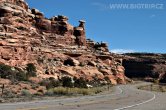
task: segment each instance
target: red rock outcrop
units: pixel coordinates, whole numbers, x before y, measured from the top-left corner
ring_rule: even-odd
[[[43,13],[36,9],[30,9],[26,2],[23,0],[1,0],[0,3],[0,62],[14,67],[20,67],[24,69],[26,64],[33,63],[37,67],[38,77],[45,78],[53,77],[56,78],[64,76],[79,77],[83,77],[88,80],[98,80],[102,82],[105,81],[106,76],[113,84],[121,83],[124,84],[126,83],[126,78],[124,75],[124,69],[119,61],[120,58],[116,58],[109,52],[108,47],[106,43],[95,43],[94,41],[86,39],[85,26],[85,21],[81,20],[79,22],[81,23],[76,27],[75,27],[68,23],[68,18],[62,15],[56,16],[49,19],[45,18]]]
[[[166,55],[164,54],[153,54],[149,53],[151,54],[145,53],[134,53],[132,54],[127,54],[124,56],[123,65],[125,68],[125,75],[130,78],[139,78],[149,80],[149,79],[158,80],[161,82],[166,82],[165,80],[166,80],[165,78],[166,74]]]

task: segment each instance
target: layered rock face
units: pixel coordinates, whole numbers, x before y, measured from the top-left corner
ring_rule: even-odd
[[[113,84],[121,83],[126,84],[126,78],[124,74],[124,69],[120,57],[115,57],[109,52],[108,47],[106,43],[96,43],[90,39],[86,39],[85,26],[85,21],[81,20],[80,19],[79,24],[76,28],[68,23],[68,18],[62,15],[51,17],[53,18],[48,19],[44,17],[43,13],[36,9],[30,9],[26,2],[23,0],[1,0],[0,3],[0,62],[14,67],[18,67],[24,69],[26,64],[31,63],[35,64],[37,68],[38,72],[38,77],[42,78],[46,78],[53,77],[57,79],[64,76],[77,77],[82,77],[88,80],[98,80],[101,82],[107,82],[107,78]]]
[[[148,80],[152,79],[156,79],[160,81],[161,82],[166,82],[165,80],[166,80],[165,78],[166,74],[166,55],[164,54],[154,54],[135,53],[131,54],[126,54],[123,61],[123,65],[125,68],[125,73],[127,77],[132,78],[143,78]]]

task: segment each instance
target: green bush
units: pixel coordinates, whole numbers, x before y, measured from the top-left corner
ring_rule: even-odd
[[[20,71],[16,73],[16,79],[19,81],[27,81],[28,79],[25,72],[24,71]]]
[[[47,79],[45,79],[41,81],[40,84],[42,86],[44,86],[48,89],[54,88],[53,87],[49,80]]]
[[[15,79],[19,81],[27,81],[28,79],[25,71],[21,70],[21,69],[16,67],[15,70],[16,68],[15,72],[16,71]]]
[[[31,95],[31,93],[27,90],[22,90],[21,93],[22,96],[25,96],[30,97]]]
[[[81,77],[80,79],[77,79],[75,76],[74,81],[74,87],[81,88],[87,88],[87,84],[85,80]]]
[[[53,77],[49,78],[50,84],[52,84],[53,87],[57,87],[62,85],[60,81],[59,80],[55,80],[55,78],[51,78]]]
[[[13,81],[17,80],[20,81],[27,81],[27,77],[25,72],[22,70],[21,69],[12,67],[4,64],[0,64],[0,77],[5,79],[9,79]]]
[[[27,77],[36,77],[37,76],[36,73],[36,68],[34,64],[33,63],[29,63],[29,65],[28,63],[26,68],[27,72]]]
[[[35,77],[36,75],[36,66],[35,68],[34,64],[30,64],[32,63],[26,65],[28,66],[26,68],[27,72],[25,72],[25,71],[21,69],[16,67],[12,67],[4,64],[0,64],[0,77],[5,79],[9,79],[13,81],[27,81],[29,77]]]
[[[60,81],[56,80],[53,78],[48,78],[50,79],[46,79],[40,82],[40,85],[43,86],[44,86],[48,89],[54,88],[62,85]]]
[[[9,66],[4,64],[0,64],[0,76],[1,78],[5,78],[10,79],[12,75],[13,73],[14,75],[12,68]]]
[[[62,80],[62,86],[65,87],[73,87],[74,86],[71,78],[69,77],[62,77],[61,82]]]

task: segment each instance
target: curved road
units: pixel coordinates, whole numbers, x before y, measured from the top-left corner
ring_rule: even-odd
[[[29,102],[20,103],[6,104],[0,104],[0,110],[166,110],[166,93],[160,93],[145,91],[140,90],[136,89],[137,86],[149,84],[147,83],[139,83],[141,84],[131,85],[121,85],[117,87],[114,93],[101,94],[93,96],[86,96],[71,98],[60,99],[52,100],[39,101]]]

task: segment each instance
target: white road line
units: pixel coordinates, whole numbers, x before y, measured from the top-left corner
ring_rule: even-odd
[[[122,93],[123,91],[118,85],[118,88],[120,91],[121,92],[114,95],[118,95]]]
[[[149,93],[153,95],[154,96],[150,99],[146,101],[144,101],[140,103],[132,105],[126,106],[121,108],[113,109],[116,110],[123,110],[129,108],[130,108],[144,104],[152,101],[155,100],[156,96],[154,93]]]
[[[120,92],[118,93],[111,94],[107,95],[93,96],[87,97],[82,97],[78,99],[86,99],[99,98],[103,97],[107,96],[105,97],[116,95],[122,94],[123,90],[118,86],[117,88],[118,88]]]

